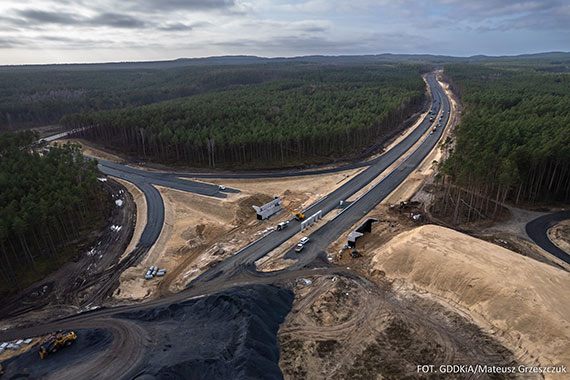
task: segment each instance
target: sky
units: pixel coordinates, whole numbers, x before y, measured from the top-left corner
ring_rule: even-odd
[[[294,1],[274,0],[0,0],[0,65],[89,62],[164,60],[225,55],[254,55],[266,57],[313,55],[349,55],[395,53],[452,55],[457,56],[484,55],[511,55],[551,51],[570,51],[570,0],[437,0],[425,1],[403,0],[300,0]]]

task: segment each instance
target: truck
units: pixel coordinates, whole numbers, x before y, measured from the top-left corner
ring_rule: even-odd
[[[277,225],[276,230],[279,231],[280,231],[288,227],[289,223],[289,221],[284,221],[286,222],[282,222]]]
[[[45,343],[40,346],[39,350],[40,358],[43,359],[47,358],[48,355],[56,352],[60,349],[70,345],[74,343],[77,339],[77,335],[72,330],[67,332],[59,332],[53,336],[48,339]]]

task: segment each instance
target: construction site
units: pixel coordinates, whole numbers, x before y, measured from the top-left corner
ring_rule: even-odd
[[[441,195],[436,164],[447,157],[442,144],[460,122],[463,106],[440,71],[424,75],[427,102],[385,145],[382,151],[362,161],[293,171],[232,173],[192,173],[137,163],[75,136],[63,136],[54,141],[71,141],[81,145],[83,154],[99,160],[100,180],[108,187],[110,215],[104,228],[82,255],[39,282],[11,296],[1,304],[0,359],[4,378],[91,379],[169,379],[178,378],[217,379],[563,379],[562,373],[521,372],[519,368],[560,368],[570,364],[570,277],[570,263],[552,254],[527,232],[526,225],[555,211],[529,211],[506,205],[493,223],[451,225],[450,220],[432,214],[433,204]],[[517,370],[509,373],[450,373],[418,371],[418,366],[475,366],[480,364]],[[570,225],[566,217],[544,231],[560,250],[570,252]]]

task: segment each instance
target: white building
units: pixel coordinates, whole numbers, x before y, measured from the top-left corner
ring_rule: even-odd
[[[252,206],[257,213],[257,219],[264,220],[275,214],[283,209],[283,203],[280,197],[276,197],[273,201],[261,206]]]

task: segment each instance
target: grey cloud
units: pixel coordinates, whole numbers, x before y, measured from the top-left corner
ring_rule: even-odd
[[[514,19],[507,23],[506,23],[505,27],[512,29],[551,30],[561,30],[570,31],[570,5],[567,5],[552,9],[547,12],[543,12],[534,14],[528,14]]]
[[[124,14],[110,13],[103,13],[91,19],[89,19],[87,23],[94,26],[108,26],[118,28],[143,28],[148,26],[147,22],[129,15]]]
[[[17,46],[18,44],[16,41],[7,39],[0,39],[0,49],[9,48],[11,48]]]
[[[197,22],[195,23],[190,24],[178,23],[172,23],[164,25],[157,27],[157,29],[164,31],[171,31],[173,32],[190,31],[198,27],[201,27],[206,26],[211,24],[207,22]]]
[[[328,30],[326,27],[317,25],[311,25],[309,26],[303,27],[300,29],[304,32],[311,33],[319,33],[324,32]]]
[[[269,40],[261,41],[253,39],[242,39],[215,43],[213,44],[225,48],[230,48],[240,50],[245,49],[252,51],[266,51],[273,52],[278,51],[282,54],[366,54],[377,53],[391,50],[400,52],[404,50],[414,51],[425,45],[426,41],[420,36],[416,36],[407,34],[387,33],[383,34],[377,33],[372,35],[342,41],[315,36],[286,36],[273,38]]]
[[[101,13],[96,16],[91,18],[85,17],[70,13],[62,12],[50,12],[30,9],[16,12],[24,19],[7,18],[6,20],[15,25],[42,25],[50,24],[65,25],[98,27],[99,26],[107,26],[117,28],[145,28],[153,25],[143,20],[127,14],[111,13],[112,12]]]
[[[59,12],[49,12],[29,9],[17,12],[20,16],[24,17],[27,21],[36,22],[47,24],[65,24],[72,25],[81,22],[81,18],[76,15],[71,13]]]
[[[549,30],[570,31],[570,5],[565,5],[556,7],[540,12],[526,13],[496,22],[489,22],[476,28],[477,31],[484,32],[519,30],[524,30],[545,31]]]
[[[133,2],[133,6],[139,6],[143,5],[145,8],[159,11],[184,10],[205,10],[230,9],[236,5],[235,0],[144,0]]]
[[[514,16],[524,14],[531,12],[539,12],[548,10],[556,7],[562,2],[558,0],[503,0],[499,1],[493,0],[466,1],[460,0],[439,0],[438,4],[452,7],[448,16],[461,18],[462,19],[483,20],[488,17],[503,17]]]
[[[18,37],[8,40],[9,39],[4,40],[0,39],[0,48],[33,48],[41,46],[43,48],[72,49],[85,48],[83,49],[102,48],[111,48],[120,46],[115,41],[100,39],[78,38],[53,35],[45,35],[36,38]]]

